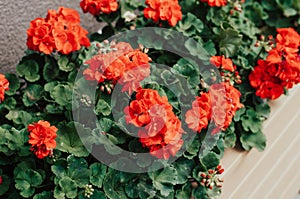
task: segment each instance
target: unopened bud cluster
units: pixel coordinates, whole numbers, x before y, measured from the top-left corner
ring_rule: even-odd
[[[238,71],[236,71],[232,72],[234,73],[225,71],[223,72],[224,71],[220,72],[222,80],[222,82],[227,82],[233,85],[235,83],[240,84],[242,83],[241,76],[240,76]]]
[[[260,35],[259,39],[256,41],[255,46],[256,47],[262,46],[268,53],[271,49],[275,48],[274,47],[274,40],[272,35],[270,35],[266,38],[264,35]]]
[[[106,82],[100,85],[100,91],[104,93],[106,93],[110,95],[111,94],[113,90],[115,85],[113,84],[115,83],[110,82]]]
[[[80,102],[89,107],[93,104],[92,103],[91,99],[88,95],[84,94],[83,94],[80,100]]]
[[[84,195],[86,198],[90,198],[93,194],[94,190],[92,187],[92,185],[86,185],[85,187],[85,191]]]
[[[201,185],[210,189],[213,189],[213,187],[221,188],[222,187],[222,183],[224,182],[223,178],[221,178],[218,176],[224,172],[224,169],[223,169],[220,164],[219,166],[217,166],[215,170],[210,169],[207,173],[201,173],[200,176],[202,179],[200,183]]]
[[[245,3],[245,0],[228,0],[228,3],[234,8],[231,10],[230,11],[231,16],[234,12],[234,11],[241,12],[242,12],[242,4]]]

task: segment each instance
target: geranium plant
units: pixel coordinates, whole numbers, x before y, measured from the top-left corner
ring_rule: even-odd
[[[117,199],[136,198],[178,198],[183,199],[216,198],[221,194],[224,170],[220,164],[225,148],[239,146],[245,150],[256,149],[262,152],[266,146],[266,139],[262,130],[263,121],[268,118],[270,111],[268,100],[276,99],[300,82],[300,60],[299,49],[300,45],[299,24],[300,6],[298,1],[210,0],[142,0],[81,0],[80,5],[83,12],[92,14],[102,24],[100,32],[90,34],[80,26],[79,14],[74,10],[62,7],[57,10],[49,10],[45,18],[34,19],[28,26],[27,52],[17,66],[15,74],[0,74],[0,166],[0,196],[4,198],[57,198],[101,198]]]

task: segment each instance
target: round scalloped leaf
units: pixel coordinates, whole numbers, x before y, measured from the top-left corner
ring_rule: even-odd
[[[23,97],[22,99],[25,106],[29,107],[33,105],[43,97],[43,91],[44,93],[43,87],[37,84],[32,84],[34,85],[29,85],[24,92]]]
[[[16,72],[17,72],[19,76],[24,76],[27,81],[32,82],[38,81],[40,79],[39,70],[39,65],[35,60],[29,59],[30,60],[21,61],[16,67]]]
[[[90,174],[90,181],[92,184],[93,185],[98,187],[101,188],[102,186],[103,181],[105,177],[107,168],[106,165],[98,163],[95,163],[91,165],[90,168],[91,173]]]
[[[15,185],[16,189],[20,190],[20,195],[26,198],[30,197],[34,194],[35,190],[35,187],[41,185],[43,181],[43,179],[40,173],[31,169],[27,169],[27,170],[19,172],[17,174],[15,177]]]
[[[8,89],[5,93],[10,96],[14,95],[16,92],[20,87],[20,82],[18,77],[14,74],[5,74],[6,79],[9,81],[9,91]]]

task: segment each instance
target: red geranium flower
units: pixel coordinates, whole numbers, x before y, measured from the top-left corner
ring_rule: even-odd
[[[0,74],[0,104],[3,100],[4,102],[5,91],[9,90],[9,82],[3,74]]]
[[[27,39],[27,45],[29,49],[42,52],[46,54],[48,54],[52,53],[55,47],[55,43],[54,39],[52,35],[52,25],[45,21],[45,19],[39,18],[36,19],[30,22],[30,27],[27,31],[28,38]]]
[[[227,2],[227,0],[200,0],[203,2],[207,2],[209,6],[215,7],[216,6],[217,7],[226,6]]]
[[[86,13],[88,12],[95,16],[99,15],[101,12],[107,14],[114,12],[118,9],[118,4],[116,0],[82,0],[80,3],[80,7],[81,7],[84,13]]]
[[[29,49],[41,52],[47,54],[51,54],[55,50],[63,54],[68,54],[74,51],[79,50],[82,45],[87,47],[91,44],[87,36],[88,32],[79,25],[80,21],[79,15],[77,11],[69,8],[60,7],[58,11],[53,10],[49,10],[47,15],[45,19],[39,18],[35,19],[30,23],[30,27],[27,31],[28,38],[27,39],[27,45]]]
[[[300,82],[300,57],[299,52],[300,40],[300,36],[294,29],[290,28],[282,28],[277,30],[278,33],[276,37],[276,47],[270,50],[265,62],[264,60],[258,60],[258,66],[256,66],[249,76],[250,83],[252,87],[256,88],[256,94],[262,98],[266,98],[275,99],[279,97],[284,93],[284,89],[288,89],[292,87]],[[272,90],[272,85],[274,87]]]
[[[172,111],[172,107],[165,96],[161,97],[156,90],[146,89],[139,89],[136,95],[136,99],[132,101],[128,107],[126,107],[124,111],[126,115],[126,122],[131,123],[140,129],[138,132],[139,139],[143,146],[149,148],[150,154],[158,158],[169,159],[170,156],[175,156],[183,144],[183,140],[181,139],[183,131],[181,128],[181,122]]]
[[[182,19],[182,15],[181,8],[178,2],[178,0],[146,0],[146,3],[148,7],[144,9],[144,15],[146,18],[150,18],[154,20],[154,22],[158,23],[160,19],[161,20],[164,21],[168,21],[169,25],[171,26],[175,26],[179,20],[180,21]]]
[[[212,107],[212,119],[217,127],[218,128],[224,130],[230,125],[235,114],[237,110],[243,107],[243,104],[240,103],[240,99],[241,93],[229,83],[221,82],[223,83],[217,84],[213,84],[210,88],[209,92],[211,97]]]
[[[186,112],[186,120],[185,120],[188,125],[188,127],[196,132],[200,133],[202,129],[205,129],[208,125],[208,123],[211,117],[211,101],[209,93],[202,93],[200,97],[196,97],[196,99],[192,104],[192,109]]]
[[[35,123],[28,125],[28,130],[30,134],[29,137],[29,144],[32,144],[31,149],[35,154],[37,157],[41,159],[47,156],[52,154],[53,149],[56,147],[56,143],[55,139],[58,135],[56,133],[58,129],[54,126],[50,126],[50,123],[46,121],[41,120],[36,123]]]
[[[210,59],[210,63],[216,66],[216,67],[221,68],[228,71],[233,72],[235,71],[234,66],[232,60],[228,58],[224,58],[226,57],[223,55],[221,56],[212,56]]]
[[[262,84],[256,92],[256,95],[262,98],[268,98],[272,100],[276,99],[281,96],[284,92],[284,87],[271,81],[267,81]]]
[[[110,81],[114,84],[118,83],[123,86],[122,91],[126,91],[130,94],[140,88],[140,82],[150,75],[150,68],[149,61],[151,61],[147,54],[144,53],[139,50],[133,50],[129,43],[121,42],[111,46],[112,51],[107,53],[101,53],[95,56],[91,59],[85,62],[90,67],[84,70],[83,74],[87,80],[95,80],[99,83],[106,81]]]

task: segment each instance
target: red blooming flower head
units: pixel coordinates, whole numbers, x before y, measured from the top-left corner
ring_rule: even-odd
[[[156,90],[148,89],[139,89],[136,95],[136,99],[131,102],[129,106],[125,108],[126,120],[127,123],[130,123],[140,128],[138,132],[139,139],[143,146],[149,148],[150,154],[159,158],[169,159],[170,156],[175,156],[183,144],[183,140],[181,139],[183,131],[181,127],[181,122],[172,111],[172,107],[165,96],[161,97]]]
[[[103,53],[101,52],[86,62],[89,66],[83,73],[87,80],[95,80],[99,83],[109,81],[114,84],[118,83],[123,86],[122,90],[123,92],[127,91],[130,95],[141,87],[140,82],[150,75],[150,66],[149,61],[151,61],[147,54],[144,53],[139,50],[133,50],[129,43],[121,42],[111,46],[110,45],[111,51]]]
[[[82,0],[80,3],[80,7],[81,7],[84,13],[86,13],[88,12],[95,16],[99,15],[101,12],[107,14],[117,11],[118,7],[118,4],[116,0]]]
[[[207,2],[209,6],[216,7],[226,6],[227,2],[227,0],[201,0],[201,2]]]
[[[208,125],[209,121],[211,117],[211,101],[209,93],[202,93],[200,97],[196,97],[195,101],[193,101],[192,105],[192,109],[187,111],[185,117],[186,115],[186,119],[185,121],[188,125],[189,128],[196,132],[200,133],[202,129],[205,129]]]
[[[41,159],[47,156],[52,154],[53,149],[56,147],[56,143],[55,139],[57,135],[56,133],[58,129],[54,126],[50,126],[50,123],[46,121],[41,120],[36,123],[35,123],[28,125],[28,130],[30,134],[29,137],[29,144],[32,144],[31,149],[35,154],[37,157]]]
[[[276,37],[276,46],[282,47],[286,47],[291,48],[298,49],[300,45],[300,35],[292,28],[278,28],[277,31],[278,33]]]
[[[33,50],[42,52],[46,54],[48,54],[52,53],[55,47],[55,42],[52,33],[52,26],[42,18],[38,18],[30,22],[30,27],[27,31],[28,38],[27,39],[27,44],[28,48]]]
[[[47,54],[51,54],[55,50],[63,54],[68,54],[74,51],[79,50],[81,46],[86,46],[87,48],[90,44],[89,40],[87,37],[88,32],[79,25],[80,21],[79,15],[77,11],[69,8],[60,7],[58,11],[53,10],[49,10],[47,15],[45,19],[39,18],[35,19],[30,23],[30,27],[27,31],[28,38],[27,43],[28,48],[37,51]]]
[[[3,74],[0,74],[0,104],[3,100],[4,102],[5,91],[9,90],[9,82]]]
[[[213,84],[210,88],[209,92],[211,97],[212,105],[212,119],[217,127],[218,128],[224,130],[230,125],[235,114],[237,110],[243,107],[243,104],[240,103],[240,98],[241,94],[238,90],[228,83],[223,82],[219,84]]]
[[[160,19],[161,20],[164,21],[168,21],[169,25],[171,26],[175,26],[179,20],[180,21],[182,19],[182,15],[181,8],[178,2],[178,0],[146,0],[146,3],[148,7],[144,9],[144,15],[146,18],[150,18],[154,20],[154,22],[158,23]]]
[[[282,95],[284,93],[284,89],[282,85],[278,84],[275,83],[271,81],[266,81],[268,82],[264,82],[256,92],[256,95],[262,98],[267,98],[272,100],[276,99]]]
[[[212,56],[210,59],[210,63],[214,65],[219,68],[232,72],[234,72],[234,66],[232,60],[228,58],[224,58],[226,57],[223,55],[221,56]]]
[[[266,70],[268,66],[268,62],[263,60],[258,60],[257,64],[258,64],[250,74],[249,77],[250,83],[252,87],[256,88],[260,87],[261,84],[266,81],[270,80],[270,76],[266,73]]]

